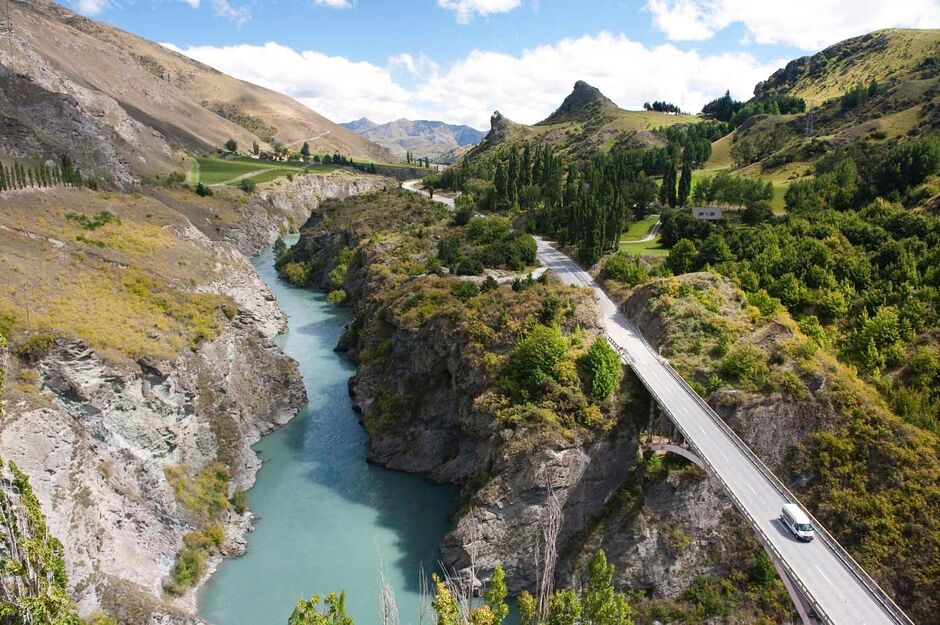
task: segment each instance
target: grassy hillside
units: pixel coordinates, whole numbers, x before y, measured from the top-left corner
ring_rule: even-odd
[[[0,317],[16,342],[27,332],[52,332],[82,339],[105,356],[117,361],[140,356],[166,358],[216,336],[224,323],[238,311],[232,299],[209,292],[209,287],[234,272],[228,259],[192,238],[192,227],[182,215],[162,203],[146,196],[102,193],[78,189],[59,188],[54,190],[4,194],[0,199],[0,233],[4,269],[0,274]],[[207,212],[216,207],[206,204]]]
[[[810,108],[824,104],[829,100],[841,96],[857,85],[867,84],[872,80],[888,85],[935,77],[940,69],[937,64],[940,53],[940,30],[889,29],[875,32],[838,43],[815,55],[795,59],[756,87],[755,93],[758,97],[770,93],[784,93],[804,98]]]
[[[755,87],[754,103],[776,96],[792,96],[804,99],[807,112],[787,115],[765,114],[749,118],[729,135],[714,143],[711,157],[705,167],[706,172],[731,171],[749,177],[760,176],[772,180],[781,198],[791,181],[809,174],[811,165],[833,149],[866,152],[882,152],[914,138],[940,135],[940,30],[884,30],[848,40],[832,46],[815,55],[794,60]]]

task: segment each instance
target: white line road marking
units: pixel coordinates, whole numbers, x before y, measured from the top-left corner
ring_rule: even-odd
[[[723,451],[721,451],[720,454],[725,461],[729,461],[729,459]]]
[[[832,583],[831,581],[819,567],[818,565],[814,565],[814,567],[819,573],[826,581],[828,583],[831,585]]]
[[[746,483],[746,484],[748,488],[752,493],[756,495],[756,491],[754,489],[750,484],[751,483]]]

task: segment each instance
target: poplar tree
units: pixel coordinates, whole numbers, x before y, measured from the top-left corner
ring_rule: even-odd
[[[686,204],[691,193],[692,183],[692,172],[691,161],[687,152],[683,160],[681,175],[678,185],[678,205],[683,206]]]

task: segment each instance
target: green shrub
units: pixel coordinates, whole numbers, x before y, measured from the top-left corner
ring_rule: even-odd
[[[603,271],[605,277],[625,284],[631,287],[633,287],[644,282],[648,279],[648,274],[641,264],[639,254],[632,258],[626,254],[619,252],[610,257],[604,264]]]
[[[243,515],[248,511],[249,503],[247,492],[241,489],[237,489],[233,495],[230,503],[237,514]]]
[[[171,579],[164,586],[164,590],[169,594],[177,596],[182,594],[201,580],[205,573],[207,555],[210,550],[221,546],[224,541],[224,528],[219,524],[215,523],[210,525],[203,530],[194,530],[185,535],[183,541],[183,547],[171,572]]]
[[[194,477],[190,477],[183,466],[177,465],[166,467],[164,471],[168,482],[173,489],[177,500],[187,508],[198,521],[207,522],[219,518],[222,513],[230,507],[227,494],[229,470],[220,463],[216,462],[209,465]]]
[[[196,186],[194,190],[197,195],[201,197],[209,197],[215,195],[211,188],[207,186],[200,182]]]
[[[607,340],[598,336],[593,342],[587,353],[582,357],[579,364],[583,373],[585,386],[589,395],[598,402],[603,402],[609,397],[619,383],[622,372],[620,357]]]
[[[473,282],[458,281],[451,285],[451,291],[453,295],[463,302],[467,302],[472,298],[479,294],[480,290]]]
[[[246,193],[251,193],[255,190],[256,186],[255,182],[249,178],[245,178],[240,181],[239,185],[239,189]]]
[[[309,267],[306,263],[292,262],[288,262],[280,270],[281,275],[290,283],[296,286],[308,286],[311,279],[311,272]]]
[[[523,340],[519,342],[510,354],[507,367],[508,378],[524,393],[535,393],[542,389],[547,380],[557,378],[559,365],[567,353],[567,343],[558,328],[541,325],[536,325]]]
[[[40,332],[30,336],[17,346],[14,352],[21,359],[29,363],[35,363],[42,359],[55,345],[56,338],[53,334],[46,332]]]
[[[469,222],[467,230],[467,238],[474,243],[485,245],[497,242],[507,237],[510,233],[510,223],[507,219],[500,217],[473,217]]]
[[[347,295],[344,289],[336,289],[328,293],[327,300],[329,304],[336,305],[342,305],[346,300]]]
[[[85,230],[93,231],[111,223],[120,224],[120,220],[114,215],[108,211],[101,211],[89,217],[80,213],[70,212],[65,215],[67,219],[75,223]]]
[[[333,270],[329,274],[328,278],[329,284],[329,290],[333,291],[344,288],[344,287],[348,266],[344,263],[335,266]]]
[[[759,389],[764,387],[769,380],[769,370],[763,359],[763,354],[752,348],[746,347],[732,347],[723,358],[720,364],[719,370],[722,376],[730,382],[743,386],[748,386]]]

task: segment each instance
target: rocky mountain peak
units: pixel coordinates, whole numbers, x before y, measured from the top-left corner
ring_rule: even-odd
[[[575,84],[573,90],[565,99],[560,107],[549,117],[539,124],[551,124],[576,120],[583,121],[608,108],[617,108],[616,104],[595,87],[579,79]]]

